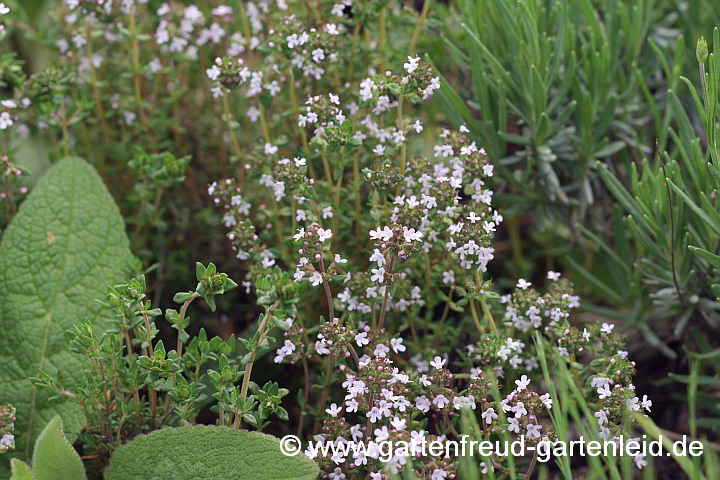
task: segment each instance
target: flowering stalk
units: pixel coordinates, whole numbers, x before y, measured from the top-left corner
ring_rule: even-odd
[[[529,480],[532,478],[532,474],[536,465],[537,461],[538,453],[536,448],[527,471],[524,477],[524,480]]]
[[[65,106],[63,104],[60,108],[59,117],[59,123],[61,127],[63,142],[63,152],[64,156],[68,156],[70,151],[69,142],[68,120],[66,114]]]
[[[430,289],[432,288],[431,269],[431,265],[429,256],[427,252],[423,250],[423,255],[425,270],[425,274],[426,286]]]

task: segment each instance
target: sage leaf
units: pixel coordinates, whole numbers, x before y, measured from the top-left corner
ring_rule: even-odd
[[[35,445],[32,462],[33,475],[35,480],[86,480],[86,475],[83,463],[80,457],[67,440],[63,433],[63,425],[61,417],[57,415],[51,420],[39,436]]]
[[[11,475],[10,480],[34,480],[31,467],[24,462],[18,459],[11,459]]]
[[[302,454],[295,456],[285,456],[280,449],[280,441],[276,438],[265,434],[216,426],[190,426],[177,428],[167,428],[140,436],[116,450],[104,475],[105,480],[146,480],[152,478],[180,480],[315,480],[320,472],[318,466]]]
[[[85,362],[70,351],[65,333],[71,326],[87,319],[96,325],[101,325],[101,320],[112,318],[112,313],[95,300],[105,298],[107,286],[118,283],[128,275],[131,255],[122,217],[110,194],[93,167],[80,158],[70,157],[60,161],[45,174],[21,206],[16,216],[5,232],[0,245],[0,332],[0,398],[17,408],[15,427],[16,449],[13,455],[28,459],[35,439],[49,421],[58,413],[62,416],[68,438],[72,442],[84,423],[84,413],[77,404],[67,399],[50,401],[51,390],[34,387],[30,380],[42,369],[52,375],[60,374],[64,381],[64,388],[72,392],[84,379]],[[0,459],[0,478],[9,466],[10,454]]]

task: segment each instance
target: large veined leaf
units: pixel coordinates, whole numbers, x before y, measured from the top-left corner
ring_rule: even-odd
[[[265,434],[214,426],[193,426],[158,430],[147,435],[142,435],[116,450],[104,475],[105,480],[139,480],[162,479],[185,480],[315,480],[320,472],[318,466],[302,454],[295,456],[286,456],[281,452],[280,441],[276,438]]]
[[[5,232],[0,245],[0,332],[0,398],[18,408],[15,428],[17,456],[28,459],[35,439],[54,415],[62,416],[70,442],[84,423],[82,410],[74,402],[59,400],[49,401],[50,392],[33,386],[30,381],[42,369],[51,374],[60,373],[67,389],[71,390],[83,380],[84,361],[69,351],[65,331],[74,324],[87,319],[96,324],[112,316],[97,300],[105,297],[107,286],[117,283],[127,275],[131,255],[122,217],[104,184],[93,168],[82,159],[72,157],[61,160],[42,177]],[[0,460],[0,472],[8,467],[9,455]]]

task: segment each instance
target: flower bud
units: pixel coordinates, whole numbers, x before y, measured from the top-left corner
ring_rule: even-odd
[[[708,46],[707,42],[702,35],[697,42],[696,51],[696,55],[697,59],[700,64],[704,64],[708,57]]]

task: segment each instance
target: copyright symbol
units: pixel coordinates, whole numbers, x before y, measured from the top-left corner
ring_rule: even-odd
[[[280,449],[282,454],[286,456],[294,456],[298,455],[301,451],[301,441],[297,436],[293,435],[286,435],[281,439],[280,444]]]

